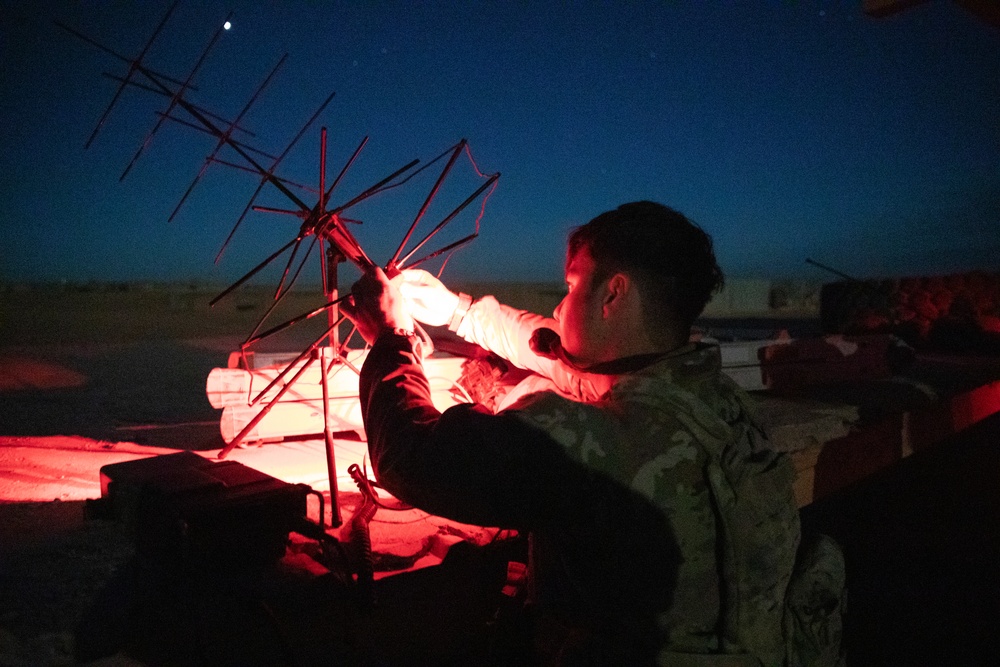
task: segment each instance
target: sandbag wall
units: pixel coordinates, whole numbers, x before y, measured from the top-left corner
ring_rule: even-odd
[[[976,271],[949,275],[826,283],[821,290],[820,316],[824,332],[850,334],[892,333],[917,348],[964,352],[1000,353],[1000,273]]]

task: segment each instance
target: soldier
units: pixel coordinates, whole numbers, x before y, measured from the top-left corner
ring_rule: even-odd
[[[568,292],[550,319],[501,306],[492,296],[476,300],[452,292],[426,272],[406,272],[394,283],[378,268],[358,281],[344,310],[372,346],[360,376],[360,400],[373,468],[380,484],[398,498],[434,514],[469,523],[518,529],[529,533],[529,595],[534,659],[543,664],[631,664],[730,665],[783,664],[785,656],[781,614],[800,536],[789,461],[770,449],[741,390],[721,373],[718,347],[689,342],[692,323],[723,280],[708,235],[678,212],[653,202],[634,202],[598,216],[570,234],[564,270]],[[442,326],[549,380],[550,390],[524,394],[495,413],[474,404],[458,405],[442,413],[433,408],[413,321]]]

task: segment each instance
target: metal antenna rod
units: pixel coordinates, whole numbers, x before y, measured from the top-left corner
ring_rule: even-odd
[[[496,182],[500,178],[500,173],[494,174],[486,181],[472,194],[449,214],[433,229],[399,262],[403,265],[418,250],[450,222],[485,190]]]
[[[263,315],[261,316],[251,332],[249,337],[253,337],[271,314],[284,299],[287,295],[292,287],[298,279],[301,272],[313,250],[315,247],[318,237],[314,235],[307,250],[294,274],[289,282],[289,287],[282,292],[276,293],[270,305]],[[245,341],[244,345],[249,344]]]
[[[143,58],[167,22],[179,3],[175,1],[168,9],[150,38],[136,59],[128,59],[56,20],[56,25],[96,47],[130,64],[126,77],[126,81],[122,82],[85,144],[85,149],[90,147],[114,106],[122,94],[128,82],[139,67]]]
[[[252,174],[256,176],[260,175],[258,171],[248,166],[235,163],[219,158],[214,158],[214,162],[230,168]],[[281,177],[276,177],[287,185],[293,187],[313,193],[313,189],[310,186],[295,182],[290,179]],[[273,157],[260,151],[254,150],[258,153],[266,157]],[[296,211],[293,213],[297,214],[300,212]],[[256,211],[256,207],[252,207]]]
[[[309,257],[316,246],[316,243],[320,238],[318,234],[313,234],[312,241],[309,242],[309,247],[305,249],[307,254],[303,255],[298,267],[292,275],[292,279],[288,281],[288,285],[281,294],[274,298],[278,301],[284,299],[298,280],[303,268],[305,268],[306,262],[309,261]]]
[[[852,282],[860,282],[857,278],[848,275],[842,272],[806,257],[805,262],[830,272],[840,277]]]
[[[368,188],[351,200],[344,204],[330,211],[329,214],[337,214],[353,206],[367,198],[379,192],[382,187],[413,167],[421,161],[418,159],[414,159],[377,183]]]
[[[288,57],[286,52],[264,80],[258,87],[233,122],[229,123],[225,132],[219,137],[215,148],[206,159],[198,173],[195,177],[169,217],[168,222],[173,220],[196,185],[202,177],[213,159],[226,144],[234,145],[231,136],[238,124],[270,83],[281,68]]]
[[[164,115],[168,116],[173,108],[183,101],[183,94],[189,86],[195,75],[200,69],[209,53],[220,37],[224,30],[221,26],[216,31],[185,81],[178,90],[172,93],[170,102]],[[144,141],[118,180],[123,180],[127,175],[163,123],[164,117],[161,116],[153,128],[147,135]],[[167,90],[156,78],[152,72],[135,62],[135,67],[147,77]],[[189,112],[193,106],[188,102],[186,106]],[[232,12],[226,18],[227,22],[232,16]]]
[[[320,194],[320,198],[317,205],[320,211],[325,211],[325,205],[327,200],[327,196],[325,187],[326,171],[327,128],[322,126],[320,137],[319,183],[318,190]]]
[[[424,202],[397,249],[390,260],[387,266],[395,266],[405,246],[408,242],[417,225],[424,215],[431,202],[436,195],[441,185],[455,163],[466,143],[466,139],[462,139],[454,148],[452,154]]]
[[[280,372],[276,376],[268,385],[249,402],[250,407],[255,405],[295,367],[299,363],[305,359],[330,333],[330,329],[328,329],[305,349]],[[294,383],[294,379],[288,383],[290,384]],[[341,319],[337,323],[339,326]]]
[[[288,383],[284,385],[274,398],[245,426],[236,437],[221,450],[218,456],[219,459],[223,459],[237,446],[242,442],[245,438],[270,411],[291,388],[299,378],[309,367],[316,357],[311,357],[297,372]],[[314,346],[307,351],[311,353]]]
[[[326,201],[328,201],[334,190],[340,182],[350,167],[355,161],[369,140],[369,136],[365,136],[362,140],[331,185],[330,186],[325,195]]]
[[[450,152],[453,148],[449,148],[403,179],[392,183],[389,182],[418,163],[419,159],[414,160],[393,174],[367,189],[362,193],[347,203],[331,211],[331,213],[338,213],[372,196],[403,185],[411,179],[426,169],[430,167]]]
[[[172,115],[167,115],[157,111],[157,115],[166,117],[165,119],[192,129],[207,135],[215,136],[212,132],[202,127],[191,122]],[[233,143],[240,146],[246,150],[273,160],[274,156],[264,151],[234,139],[230,139]],[[245,170],[250,172],[256,174],[257,172],[244,166],[232,164],[210,155],[206,160]]]
[[[304,233],[301,231],[297,238],[296,243],[282,273],[281,279],[280,279],[273,298],[275,301],[279,300],[282,293],[282,288],[296,257],[298,251],[304,238]],[[312,235],[314,242],[317,237],[316,235]]]
[[[301,322],[309,319],[337,305],[349,296],[349,295],[340,296],[336,299],[305,313],[298,315],[259,334],[251,336],[243,345],[249,346],[267,338]]]
[[[215,263],[219,262],[222,255],[238,228],[253,205],[257,197],[269,179],[281,180],[274,175],[275,170],[303,135],[335,96],[335,91],[330,94],[306,122],[280,155],[274,161],[270,169],[262,175],[258,172],[262,177],[260,183],[222,245],[215,259]]]
[[[460,239],[407,264],[405,268],[412,268],[437,257],[442,254],[462,246],[470,242],[479,236],[477,231]]]
[[[242,277],[223,291],[209,302],[210,307],[214,306],[219,301],[227,295],[242,285],[257,273],[264,268],[272,261],[279,256],[294,244],[295,244],[297,239],[293,239],[279,249],[252,269]]]

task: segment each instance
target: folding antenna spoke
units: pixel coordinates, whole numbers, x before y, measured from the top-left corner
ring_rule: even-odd
[[[435,258],[445,253],[465,245],[478,237],[478,232],[471,234],[426,255],[405,265],[408,268],[414,268],[425,262]]]
[[[53,20],[54,24],[59,27],[85,42],[130,65],[135,61],[111,49],[58,20]],[[171,7],[168,14],[173,11],[173,7]]]
[[[440,222],[399,262],[404,265],[408,259],[448,224],[463,210],[470,204],[477,199],[482,192],[494,185],[501,175],[498,173],[494,174],[486,181],[471,195]],[[476,227],[478,233],[478,219]]]
[[[228,287],[209,302],[210,307],[213,306],[230,293],[242,285],[264,268],[272,261],[295,244],[297,239],[293,239],[260,263],[237,281]]]
[[[223,166],[253,174],[259,176],[259,172],[254,168],[232,162],[218,158],[214,158],[213,162],[217,163]],[[275,177],[278,180],[288,185],[310,192],[315,193],[315,189],[307,185],[296,183],[287,178]],[[267,179],[263,179],[260,184],[261,187],[267,183]]]
[[[309,367],[316,358],[311,357],[296,373],[289,382],[282,387],[276,395],[240,432],[226,447],[221,450],[218,456],[219,460],[225,458],[232,449],[239,445],[243,440],[272,409],[295,383],[299,378]]]
[[[359,203],[363,200],[386,191],[403,185],[423,171],[429,168],[439,160],[449,153],[453,148],[449,148],[410,174],[405,178],[396,182],[390,182],[402,173],[416,165],[420,160],[416,159],[388,177],[367,189],[348,203],[341,206],[334,210],[334,212],[339,212]]]
[[[168,218],[168,222],[172,222],[182,206],[198,182],[206,171],[210,163],[210,159],[206,159],[203,163],[198,173],[192,181],[176,206]]]
[[[123,77],[106,72],[102,72],[103,77],[116,81],[126,86],[130,86],[163,96],[170,96],[162,90],[152,86]]]
[[[337,351],[338,356],[346,360],[346,352],[348,348],[348,345],[355,334],[358,330],[356,324],[355,326],[352,321],[352,325],[348,334],[343,341]],[[354,365],[350,364],[348,365],[354,370]],[[346,295],[342,298],[346,299],[350,295]],[[345,319],[342,315],[341,319]]]
[[[261,181],[247,204],[220,248],[214,260],[218,265],[222,255],[234,236],[241,223],[253,205],[256,198],[262,190],[267,181],[266,179]]]
[[[276,376],[257,396],[250,400],[250,406],[254,405],[285,377],[294,367],[312,353],[329,334],[335,327],[339,325],[343,317],[334,324],[329,326],[325,332],[306,348],[280,372]],[[294,384],[294,379],[285,386]]]
[[[436,195],[460,154],[466,143],[466,139],[462,139],[452,150],[452,154],[410,226],[389,262],[387,266],[395,266],[405,246],[409,241],[417,225],[424,215],[431,202]]]
[[[275,160],[276,157],[262,150],[240,141],[234,140],[230,138],[227,143],[234,147],[238,147],[248,152],[253,153],[268,159]],[[232,164],[213,156],[209,160],[213,162],[218,162],[222,164]],[[292,182],[287,179],[280,179],[286,182]],[[248,169],[252,171],[256,170]]]
[[[288,286],[290,290],[299,276],[302,272],[302,268],[316,246],[316,240],[320,236],[314,233],[304,256],[303,254],[302,260],[292,276],[292,279]],[[278,283],[278,288],[274,293],[275,302],[283,296],[281,289],[288,277],[288,272],[295,260],[295,254],[301,244],[297,244],[292,251],[292,256],[288,258],[288,262],[285,266],[285,270],[281,273],[281,279]],[[285,295],[289,291],[285,290]]]
[[[288,293],[291,288],[297,280],[302,268],[310,255],[316,243],[316,237],[314,236],[304,256],[292,278],[287,289],[283,293],[281,290],[281,285],[279,285],[271,304],[259,320],[243,345],[247,346],[263,324]]]
[[[415,159],[410,162],[372,186],[367,189],[348,202],[330,211],[331,214],[336,214],[349,208],[378,192],[385,184],[390,182],[413,167],[421,161],[419,159]]]
[[[286,329],[309,319],[328,310],[351,296],[348,294],[331,301],[310,311],[301,314],[271,328],[259,334],[250,336],[243,346],[249,346],[254,344]]]
[[[159,111],[155,113],[159,116],[165,116],[167,119],[186,126],[208,135],[217,136],[213,132],[201,126],[173,115],[168,115]],[[191,105],[205,115],[225,123],[229,121],[196,105]],[[247,129],[236,126],[234,129],[255,138],[256,134]],[[242,143],[245,148],[274,159],[271,155]],[[162,91],[156,90],[151,87],[132,83],[143,88],[162,95]]]
[[[124,80],[120,85],[109,104],[99,119],[97,124],[85,143],[83,148],[88,149],[92,144],[110,114],[111,111],[124,91],[128,84],[128,80]],[[131,69],[128,76],[133,74]]]
[[[356,149],[333,182],[325,193],[325,199],[328,201],[334,190],[340,182],[350,167],[355,161],[369,140],[369,136],[365,136],[361,141]]]

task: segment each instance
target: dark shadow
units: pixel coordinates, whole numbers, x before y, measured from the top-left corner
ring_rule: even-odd
[[[0,503],[0,524],[4,537],[0,544],[0,607],[3,611],[3,627],[21,641],[72,630],[91,601],[131,556],[133,545],[120,526],[109,522],[85,519],[84,502],[54,502]],[[21,664],[39,664],[40,656],[34,655]]]
[[[1000,617],[1000,591],[996,586],[1000,568],[1000,415],[995,415],[932,448],[904,459],[859,483],[802,509],[803,527],[832,535],[845,550],[848,580],[848,613],[844,629],[849,664],[922,665],[942,664],[980,665],[995,664],[1000,655],[1000,635],[996,630],[996,619]]]

